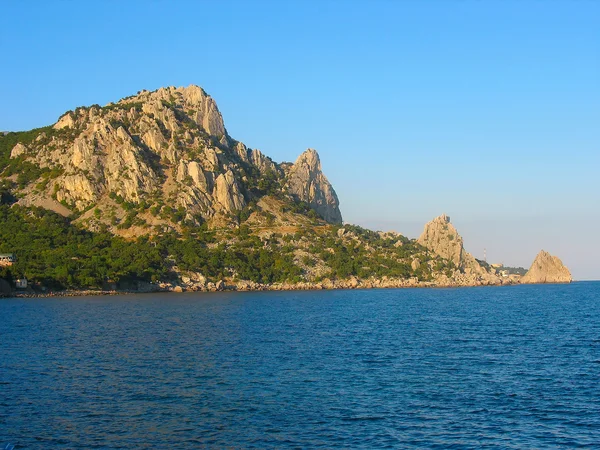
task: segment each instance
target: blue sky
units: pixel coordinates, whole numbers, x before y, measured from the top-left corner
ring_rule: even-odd
[[[322,1],[90,2],[3,2],[0,41],[3,69],[0,73],[0,130],[20,130],[52,124],[65,111],[80,105],[108,103],[143,89],[198,84],[216,99],[230,134],[253,148],[258,148],[277,161],[293,161],[306,147],[318,149],[325,172],[337,191],[345,221],[379,229],[393,229],[416,238],[425,222],[445,211],[466,240],[466,248],[480,258],[486,247],[489,260],[528,267],[541,247],[560,256],[578,279],[600,279],[600,176],[600,2],[589,0],[553,1]]]

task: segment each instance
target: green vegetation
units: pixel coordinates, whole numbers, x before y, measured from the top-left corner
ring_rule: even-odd
[[[210,279],[248,280],[261,283],[296,282],[308,279],[304,267],[314,267],[318,262],[326,270],[311,280],[317,281],[324,278],[345,279],[353,275],[361,278],[378,277],[417,277],[421,280],[431,280],[431,265],[436,270],[453,269],[452,264],[438,258],[429,257],[420,245],[401,236],[394,239],[384,239],[378,233],[355,226],[345,226],[342,234],[339,227],[326,225],[301,227],[295,234],[270,233],[262,237],[255,235],[247,225],[219,231],[209,230],[205,224],[185,228],[183,235],[172,232],[155,236],[142,236],[134,240],[127,240],[109,233],[105,226],[102,231],[95,233],[81,229],[68,219],[41,208],[27,208],[3,202],[0,206],[0,253],[15,253],[18,259],[14,266],[0,269],[0,277],[10,279],[25,277],[31,282],[55,289],[100,288],[105,282],[128,283],[139,280],[150,281],[166,281],[176,276],[174,265],[180,270],[199,272]],[[137,224],[133,209],[119,228]],[[416,254],[421,262],[417,270],[412,270],[411,263]],[[295,257],[296,250],[308,251],[311,256]]]
[[[123,103],[114,103],[110,105],[107,105],[103,107],[99,107],[98,105],[94,105],[104,113],[115,110],[121,110],[128,111],[133,108],[138,112],[142,112],[143,102],[125,102]]]
[[[33,129],[29,131],[19,132],[10,132],[4,135],[0,135],[0,174],[9,166],[14,166],[16,170],[13,172],[16,173],[20,168],[21,164],[15,161],[10,159],[11,152],[15,145],[19,143],[26,145],[30,144],[43,133],[51,133],[52,127],[48,125],[48,127]]]
[[[498,266],[500,267],[496,267],[496,270],[498,273],[502,271],[506,271],[510,275],[518,275],[523,276],[527,273],[527,269],[520,267]]]
[[[24,208],[16,206],[10,207],[0,204],[0,252],[16,252],[18,259],[17,263],[10,267],[0,270],[0,276],[6,278],[25,276],[32,281],[56,289],[67,288],[101,287],[104,281],[122,281],[129,279],[155,280],[168,275],[162,256],[157,248],[144,239],[130,242],[107,233],[92,233],[81,229],[71,224],[69,220],[49,211],[39,208]]]
[[[194,118],[195,111],[187,108],[178,93],[163,101],[163,106],[169,109],[168,124],[150,114],[165,142],[158,136],[155,143],[167,151],[156,152],[147,147],[136,121],[144,106],[133,97],[107,106],[79,107],[68,113],[74,122],[61,129],[50,127],[0,135],[0,252],[17,253],[17,263],[0,271],[0,277],[11,279],[24,276],[33,283],[55,289],[99,288],[109,282],[125,286],[137,281],[169,281],[185,271],[199,272],[212,282],[222,279],[229,281],[246,280],[261,283],[316,281],[326,278],[333,279],[384,277],[416,277],[421,280],[431,280],[433,271],[451,271],[455,268],[448,262],[432,256],[417,243],[399,235],[386,235],[354,226],[341,227],[328,224],[306,203],[287,194],[285,173],[291,164],[256,164],[232,150],[236,143],[227,136],[209,136]],[[48,155],[65,151],[89,124],[89,117],[99,115],[115,127],[123,126],[135,144],[137,157],[152,169],[163,184],[169,176],[177,180],[173,185],[154,186],[150,193],[140,186],[136,195],[125,195],[117,181],[133,180],[136,172],[126,163],[102,185],[111,189],[106,200],[103,191],[93,200],[75,201],[59,178],[67,170],[69,174],[83,175],[92,183],[102,182],[101,176],[74,167],[61,158],[54,161]],[[207,173],[207,193],[219,172],[230,169],[247,204],[240,212],[203,205],[200,189],[189,174],[182,179],[169,154],[175,150],[183,161],[198,161]],[[46,210],[15,205],[17,198],[38,200],[50,196],[74,212],[68,219]],[[112,139],[86,133],[85,139],[92,139],[93,150],[101,159],[108,154]],[[198,201],[198,207],[182,207],[181,192]],[[24,154],[10,159],[11,151],[19,142],[28,147]],[[210,223],[219,229],[210,231],[205,221],[214,210],[217,214]],[[130,241],[114,235],[144,235]],[[173,116],[180,126],[172,126]],[[124,139],[115,138],[117,147]],[[39,162],[52,167],[39,167]]]
[[[336,279],[343,279],[353,275],[360,278],[379,277],[398,277],[402,278],[415,277],[422,281],[428,281],[432,279],[432,272],[428,262],[434,260],[436,264],[436,270],[442,270],[453,269],[452,264],[440,258],[429,256],[425,248],[401,235],[397,240],[382,238],[379,233],[353,225],[347,225],[343,227],[345,233],[350,235],[348,239],[342,239],[337,234],[311,240],[310,253],[319,257],[330,267],[330,271],[324,277]],[[416,271],[411,268],[411,261],[417,254],[421,262]],[[395,245],[398,241],[403,245]]]
[[[64,135],[72,131],[55,130],[50,126],[39,128],[24,132],[10,132],[5,135],[0,135],[0,175],[3,177],[9,177],[16,174],[16,186],[22,188],[34,181],[38,181],[37,189],[46,187],[48,180],[56,178],[62,174],[63,170],[57,167],[52,169],[48,167],[42,168],[30,162],[25,160],[25,155],[10,159],[12,149],[19,143],[28,145],[38,138],[45,143],[49,142],[52,137]]]
[[[8,180],[0,180],[0,204],[11,204],[15,202],[16,198],[13,193],[14,187],[14,183]]]
[[[287,281],[296,282],[301,280],[302,270],[293,263],[293,255],[280,249],[271,248],[255,236],[245,235],[243,240],[228,244],[223,242],[215,246],[208,247],[206,243],[212,241],[212,232],[202,239],[189,236],[180,239],[174,233],[160,239],[162,248],[168,251],[180,269],[200,272],[214,279],[228,278],[249,280],[261,283],[269,283]]]

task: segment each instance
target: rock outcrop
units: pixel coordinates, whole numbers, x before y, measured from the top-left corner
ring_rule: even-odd
[[[252,164],[259,170],[261,174],[265,174],[269,172],[277,172],[278,170],[272,160],[264,155],[261,151],[257,149],[252,149],[249,154],[249,159]]]
[[[417,244],[398,233],[373,232],[356,226],[328,227],[325,222],[341,225],[342,217],[336,192],[323,173],[318,152],[309,148],[293,163],[276,163],[257,149],[251,149],[228,135],[216,103],[198,85],[185,88],[162,88],[153,92],[145,91],[105,106],[81,107],[63,114],[54,125],[21,133],[13,133],[0,147],[0,180],[10,196],[11,204],[16,197],[20,206],[38,206],[66,216],[74,216],[76,223],[93,231],[105,230],[129,238],[155,234],[151,239],[161,240],[165,234],[205,240],[201,252],[212,261],[228,262],[226,266],[214,264],[189,267],[189,251],[180,262],[166,248],[161,258],[165,262],[163,274],[184,272],[180,282],[146,286],[142,289],[195,290],[223,290],[236,283],[238,289],[313,289],[421,286],[478,286],[517,283],[517,278],[498,278],[490,267],[464,250],[462,238],[445,214],[426,224]],[[521,282],[571,282],[570,272],[557,259],[542,251]],[[261,260],[255,271],[246,268],[256,257]],[[280,282],[269,282],[277,271]],[[349,256],[353,264],[339,264]],[[210,233],[197,226],[202,224],[211,228]]]
[[[320,160],[318,153],[313,149],[308,149],[300,155],[289,171],[287,181],[288,192],[296,198],[309,204],[322,218],[331,223],[342,223],[342,217],[339,207],[339,200],[333,188],[325,176],[322,172]]]
[[[61,203],[75,213],[82,214],[93,209],[95,222],[104,222],[115,233],[126,215],[133,224],[132,211],[142,209],[151,210],[154,218],[147,218],[152,225],[171,226],[183,221],[190,222],[214,221],[217,227],[234,222],[242,209],[266,195],[278,195],[286,202],[305,201],[325,220],[334,223],[341,223],[341,216],[335,191],[322,173],[319,157],[313,149],[303,153],[288,172],[257,149],[250,149],[228,135],[216,103],[202,88],[193,85],[188,87],[169,87],[150,92],[144,90],[135,95],[104,106],[81,107],[63,114],[53,126],[43,128],[35,138],[15,145],[10,155],[17,165],[24,161],[39,168],[42,175],[21,187],[18,194],[21,204]],[[136,221],[144,226],[145,218]]]
[[[215,181],[215,186],[213,196],[223,210],[229,213],[240,210],[246,205],[237,183],[231,170],[229,170],[224,174],[220,174]]]
[[[527,273],[520,279],[520,283],[570,283],[572,279],[570,272],[567,267],[563,265],[562,261],[558,257],[550,255],[547,251],[541,250],[538,254]]]
[[[17,158],[22,155],[26,153],[27,153],[28,150],[26,146],[20,143],[17,143],[13,149],[12,149],[10,157],[13,158]]]
[[[449,215],[443,214],[424,225],[424,230],[417,242],[433,252],[437,255],[452,262],[459,271],[468,276],[472,276],[477,279],[482,280],[490,284],[499,284],[501,281],[496,275],[488,271],[469,253],[463,248],[463,239],[459,234],[455,227],[451,224]]]
[[[426,224],[423,232],[417,242],[443,258],[450,260],[458,267],[460,267],[464,259],[463,239],[458,233],[455,227],[450,222],[450,217],[445,214],[442,214]]]

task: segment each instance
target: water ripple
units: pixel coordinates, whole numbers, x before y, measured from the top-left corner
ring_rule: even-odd
[[[92,298],[16,299],[0,300],[0,442],[12,442],[18,448],[136,448],[152,447],[283,448],[572,448],[596,446],[600,436],[600,283],[575,283],[571,285],[457,289],[155,295]]]

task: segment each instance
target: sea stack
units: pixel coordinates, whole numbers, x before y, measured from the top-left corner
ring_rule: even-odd
[[[572,280],[571,273],[558,257],[550,255],[547,251],[541,250],[536,257],[527,273],[521,278],[520,282],[529,284],[534,283],[570,283]]]

